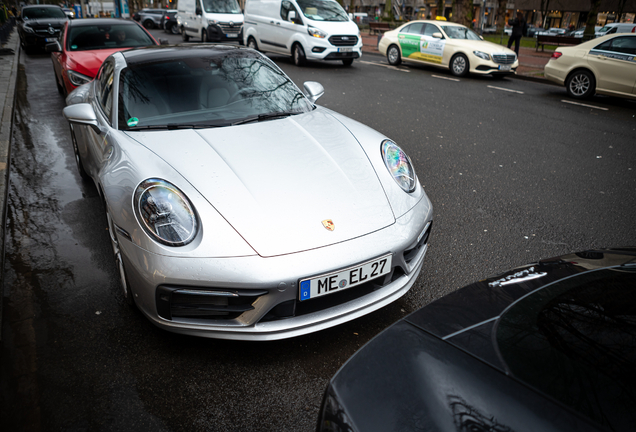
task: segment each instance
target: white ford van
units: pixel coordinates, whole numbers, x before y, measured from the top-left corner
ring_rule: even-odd
[[[299,67],[307,60],[338,60],[348,66],[352,64],[353,60],[361,57],[362,40],[357,25],[351,21],[340,5],[334,0],[247,0],[245,8],[245,22],[243,30],[243,42],[249,47],[263,51],[291,55],[294,63]]]
[[[200,38],[202,42],[213,41],[239,41],[239,34],[242,28],[243,22],[243,15],[237,0],[179,0],[178,5],[178,19],[182,36],[184,41],[188,41],[190,37]]]
[[[595,32],[595,36],[598,37],[603,36],[608,34],[619,33],[636,33],[636,23],[612,23],[604,25],[600,30]]]

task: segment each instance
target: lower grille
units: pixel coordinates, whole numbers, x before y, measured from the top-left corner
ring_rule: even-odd
[[[158,286],[156,293],[156,303],[158,314],[163,318],[169,320],[176,318],[185,318],[227,320],[235,319],[243,313],[254,309],[253,304],[259,297],[269,293],[265,290],[225,290],[218,288],[201,288],[165,286]]]
[[[404,252],[403,254],[406,264],[410,264],[413,259],[417,256],[419,252],[428,242],[430,235],[432,226],[432,222],[430,222],[425,229],[420,239],[415,247]]]
[[[493,54],[492,57],[494,62],[500,64],[512,64],[514,63],[516,59],[516,55],[514,54]]]
[[[241,29],[242,25],[243,24],[234,24],[230,25],[229,23],[218,23],[218,25],[225,34],[232,33],[239,33]]]

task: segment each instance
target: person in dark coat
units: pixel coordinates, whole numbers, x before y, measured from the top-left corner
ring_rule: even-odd
[[[510,49],[514,40],[515,46],[515,51],[518,58],[519,54],[520,42],[521,38],[527,30],[527,24],[521,12],[517,12],[515,20],[510,20],[508,24],[512,26],[512,31],[507,45]]]

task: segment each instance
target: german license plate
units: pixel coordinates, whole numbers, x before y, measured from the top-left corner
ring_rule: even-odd
[[[390,254],[371,261],[331,273],[325,274],[311,278],[301,280],[299,297],[301,301],[307,300],[351,288],[390,273],[392,261],[392,256]]]
[[[511,70],[511,66],[509,65],[499,65],[499,70],[502,71],[509,71]]]
[[[51,42],[55,42],[59,39],[55,38],[45,38],[45,42],[49,43]]]
[[[230,33],[226,34],[226,37],[231,38],[237,38],[238,36],[238,34],[236,33]]]
[[[338,52],[352,52],[353,50],[353,48],[349,47],[340,47],[342,48],[338,48]]]

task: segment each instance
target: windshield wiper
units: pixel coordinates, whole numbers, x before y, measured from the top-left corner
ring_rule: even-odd
[[[258,122],[271,119],[286,117],[293,115],[300,114],[300,112],[290,111],[286,111],[284,112],[280,112],[264,114],[261,114],[256,117],[253,117],[232,123],[232,126],[237,125],[258,121]]]
[[[167,130],[190,129],[200,129],[222,127],[227,125],[209,124],[169,124],[167,125],[148,125],[129,127],[126,131],[149,130]]]

